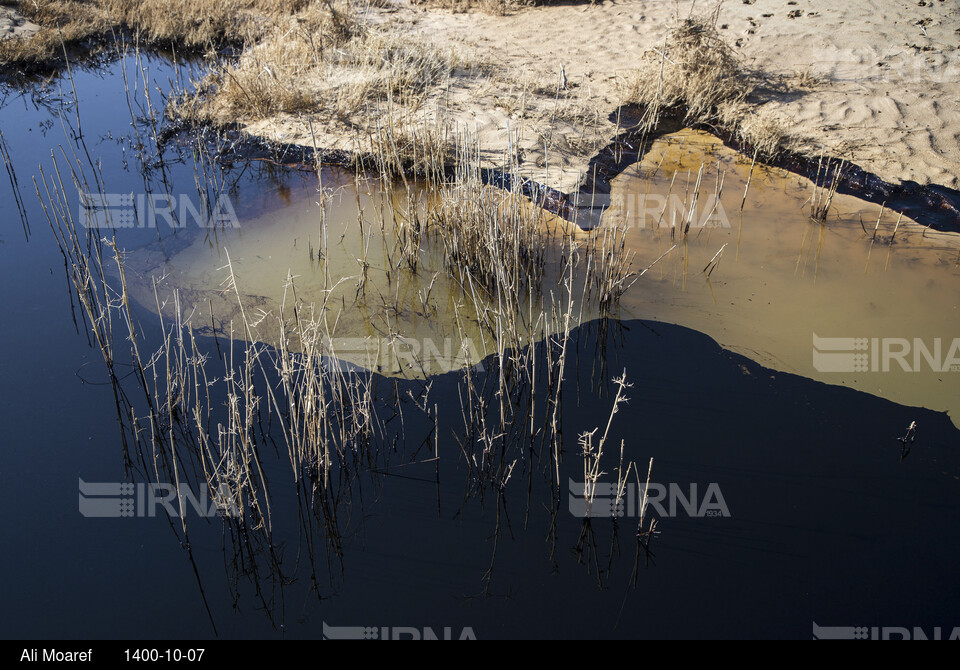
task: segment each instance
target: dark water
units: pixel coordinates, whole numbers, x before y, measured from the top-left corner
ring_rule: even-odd
[[[463,439],[458,392],[461,372],[432,378],[431,402],[439,402],[439,439],[432,437],[433,423],[406,401],[404,439],[391,444],[372,466],[341,473],[335,532],[321,526],[319,513],[299,494],[283,452],[264,456],[272,491],[273,555],[262,544],[237,542],[221,519],[188,518],[193,564],[165,515],[133,518],[85,518],[78,511],[78,482],[144,481],[126,469],[111,389],[99,354],[71,317],[76,301],[66,280],[62,256],[36,202],[30,178],[41,162],[49,174],[49,152],[61,146],[69,153],[77,130],[70,83],[55,80],[47,93],[6,91],[0,126],[13,157],[33,233],[27,242],[7,182],[1,182],[0,272],[3,280],[0,502],[6,512],[7,539],[2,553],[6,580],[1,621],[6,637],[322,637],[325,627],[386,627],[460,637],[810,637],[814,622],[820,626],[952,627],[960,625],[960,591],[954,560],[958,548],[959,435],[948,416],[767,369],[720,348],[708,337],[681,327],[639,320],[575,330],[563,392],[564,455],[558,491],[551,472],[535,456],[538,446],[501,455],[505,462],[517,461],[511,479],[502,490],[475,484],[457,438]],[[659,515],[659,533],[647,549],[636,543],[637,518],[594,518],[587,524],[570,511],[569,481],[583,479],[577,434],[599,426],[603,431],[613,401],[611,379],[626,369],[630,399],[612,421],[609,445],[624,441],[624,458],[645,473],[648,458],[655,458],[652,482],[705,492],[714,483],[730,516]],[[164,175],[155,169],[144,180],[118,63],[100,71],[74,71],[84,142],[114,193],[160,189]],[[287,190],[309,188],[309,177],[274,171],[266,165],[235,165],[223,174],[241,215],[282,207]],[[175,151],[166,166],[173,190],[188,190],[195,176],[190,148],[178,163]],[[376,379],[377,394],[385,399],[423,391],[424,382]],[[158,230],[123,230],[119,243],[128,250],[157,239]],[[150,80],[166,91],[172,68],[161,61],[148,61]],[[903,460],[898,437],[914,422],[920,427],[910,453]],[[617,470],[618,447],[607,447],[602,469],[609,474]],[[492,360],[476,380],[495,379],[497,368]],[[138,74],[135,62],[126,63],[131,80]]]

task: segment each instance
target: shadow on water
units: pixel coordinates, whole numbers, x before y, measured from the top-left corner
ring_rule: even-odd
[[[64,265],[37,203],[22,199],[30,225],[19,239],[21,220],[8,217],[0,275],[7,284],[30,278],[25,294],[4,296],[11,313],[29,315],[30,329],[4,329],[0,341],[10,373],[2,382],[11,442],[31,448],[6,450],[4,470],[24,475],[4,486],[5,504],[27,511],[11,522],[11,534],[26,543],[5,565],[25,583],[11,585],[10,631],[30,637],[51,630],[67,636],[97,635],[97,624],[128,636],[331,637],[375,626],[378,635],[436,633],[482,637],[808,637],[812,625],[953,626],[955,598],[957,430],[946,415],[762,367],[694,330],[653,320],[591,320],[532,345],[516,356],[487,356],[477,366],[420,379],[400,379],[337,364],[320,385],[330,412],[317,412],[329,452],[289,454],[292,409],[275,402],[285,375],[266,364],[255,378],[235,374],[245,356],[277,357],[277,349],[186,327],[168,319],[156,329],[158,314],[109,294],[118,351],[105,376],[90,321],[85,321]],[[268,220],[282,200],[295,204],[311,178],[261,161],[224,165],[197,145],[159,142],[147,101],[127,103],[116,73],[74,72],[82,115],[69,112],[73,86],[61,79],[55,89],[66,105],[31,106],[27,96],[3,107],[5,138],[23,195],[36,161],[47,159],[48,135],[62,160],[115,193],[154,193],[231,194],[239,218]],[[132,486],[130,518],[90,519],[76,513],[76,477],[87,482],[115,480]],[[224,231],[132,227],[115,231],[121,249],[172,243],[176,249]],[[125,314],[136,324],[144,360],[165,347],[187,383],[157,382],[157,366],[137,366],[122,323]],[[606,437],[586,518],[584,434]],[[121,63],[130,79],[176,78],[166,64],[147,60]],[[110,259],[110,241],[92,237],[74,253]],[[177,398],[205,396],[204,412],[190,413]],[[94,159],[79,157],[68,145],[82,135]],[[626,404],[615,403],[619,375],[626,376]],[[117,605],[140,593],[151,607]],[[124,136],[115,131],[133,115],[139,122]],[[644,525],[640,528],[641,488],[647,491]],[[558,377],[557,362],[567,347],[571,355]],[[330,372],[333,361],[318,358],[316,368]],[[223,484],[203,499],[203,483]],[[39,372],[25,363],[31,357],[44,361]],[[33,483],[54,482],[42,496]],[[211,376],[196,375],[202,357]],[[94,446],[77,449],[80,434]],[[642,534],[655,519],[657,535]],[[170,152],[155,163],[155,149]]]
[[[827,195],[812,182],[779,169],[756,165],[707,133],[685,130],[665,136],[652,143],[643,160],[627,169],[613,182],[603,224],[624,226],[626,242],[644,276],[621,298],[621,316],[677,323],[708,334],[723,345],[768,366],[830,383],[843,384],[902,403],[949,411],[955,422],[960,421],[960,341],[957,330],[960,235],[932,230],[886,208],[839,193]],[[867,364],[862,366],[833,366],[820,357],[835,336],[866,338]],[[812,203],[830,198],[824,220],[814,220]]]
[[[848,622],[852,625],[950,626],[952,560],[958,528],[952,509],[960,484],[956,429],[946,416],[764,368],[688,328],[648,321],[593,321],[571,332],[575,362],[563,384],[561,488],[554,485],[553,466],[540,441],[551,408],[518,379],[510,394],[511,433],[489,446],[462,414],[461,400],[473,391],[486,400],[478,403],[491,420],[499,411],[499,378],[517,373],[491,356],[479,368],[415,381],[359,373],[372,395],[376,427],[361,448],[341,450],[325,485],[323,473],[309,466],[294,474],[272,418],[262,417],[258,463],[271,520],[247,513],[203,523],[194,518],[170,521],[183,546],[206,546],[209,551],[191,557],[219,634],[230,637],[231,608],[255,609],[278,635],[336,637],[365,626],[445,630],[485,637],[683,637],[808,636],[812,622]],[[590,518],[584,518],[582,432],[605,428],[617,390],[612,380],[625,371],[632,386],[623,392],[629,399],[612,418],[596,496]],[[176,466],[183,489],[195,490],[204,477],[189,453],[198,446],[185,436],[175,441],[178,460],[161,465],[159,481],[172,481]],[[131,450],[131,482],[155,481],[156,454]],[[656,536],[638,535],[641,492],[648,491],[646,516],[657,521]],[[535,344],[536,368],[546,371],[558,348]],[[617,478],[630,460],[641,466],[618,495]],[[901,437],[912,430],[911,451],[904,459]],[[653,458],[653,477],[645,484],[648,459]],[[220,559],[210,555],[209,546],[220,545]],[[226,358],[229,352],[212,350],[207,355]]]

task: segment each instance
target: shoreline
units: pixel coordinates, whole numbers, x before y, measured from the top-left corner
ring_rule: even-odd
[[[531,178],[521,185],[520,192],[549,212],[586,230],[593,229],[589,218],[600,216],[589,211],[600,208],[582,207],[588,213],[578,219],[577,199],[590,201],[609,192],[611,182],[630,166],[641,161],[652,143],[660,137],[686,127],[675,118],[669,118],[651,133],[633,136],[629,130],[612,140],[590,159],[591,171],[596,176],[568,194]],[[960,190],[911,182],[891,183],[855,164],[847,163],[841,174],[837,193],[851,195],[869,203],[885,206],[887,210],[905,215],[917,223],[937,232],[960,233]],[[372,159],[345,151],[292,143],[282,143],[257,136],[238,125],[233,128],[205,130],[235,135],[226,154],[221,153],[217,158],[229,162],[266,160],[285,167],[312,167],[319,161],[325,165],[354,169],[376,165]],[[798,154],[785,153],[773,161],[757,160],[758,165],[781,169],[824,187],[829,186],[826,174],[818,175],[817,161]],[[482,175],[486,183],[502,188],[511,189],[510,173],[490,168]],[[710,133],[730,148],[744,156],[749,156],[737,142],[708,128],[696,128]],[[189,130],[186,126],[171,130],[163,142]]]
[[[758,112],[783,122],[808,157],[823,154],[849,161],[889,183],[906,182],[960,189],[960,34],[951,29],[960,23],[960,8],[938,2],[907,7],[885,0],[873,0],[837,11],[821,0],[755,0],[747,4],[723,4],[717,21],[723,36],[734,45],[751,70],[762,73],[764,81],[754,97]],[[404,18],[440,45],[466,45],[493,56],[497,67],[494,91],[461,79],[442,93],[453,120],[469,128],[482,144],[492,165],[508,145],[528,156],[525,176],[568,193],[576,189],[596,152],[578,152],[575,147],[550,147],[551,166],[537,165],[544,143],[577,128],[551,118],[551,96],[528,95],[518,110],[510,97],[511,87],[532,89],[555,86],[561,67],[579,104],[591,105],[602,147],[617,134],[616,110],[622,105],[624,82],[645,52],[658,46],[675,17],[675,4],[630,1],[580,5],[547,5],[526,9],[505,17],[473,12],[410,8],[402,4],[389,15]],[[304,124],[288,114],[244,123],[248,132],[282,143],[312,143]],[[320,145],[343,149],[343,138],[316,132]],[[914,32],[902,34],[912,24]]]
[[[719,5],[715,15],[717,29],[760,82],[751,96],[753,118],[767,117],[789,128],[790,151],[765,163],[783,166],[807,177],[818,156],[846,161],[863,171],[862,186],[881,197],[919,197],[931,205],[957,211],[960,168],[960,28],[960,9],[939,1],[908,7],[886,0],[869,0],[861,5],[835,10],[821,0],[745,0],[739,4]],[[621,118],[627,81],[645,55],[665,41],[670,26],[697,6],[634,0],[583,4],[537,5],[497,15],[477,10],[459,11],[411,5],[405,0],[388,0],[363,9],[362,19],[375,26],[398,25],[407,37],[423,35],[440,48],[461,50],[485,72],[468,76],[459,71],[424,93],[424,100],[404,119],[411,124],[452,124],[476,141],[484,168],[499,169],[515,164],[521,177],[568,197],[584,191],[599,160],[631,132]],[[329,153],[364,154],[358,133],[310,109],[293,114],[275,111],[258,118],[235,118],[245,133],[275,144],[320,148]],[[742,142],[722,128],[706,128],[738,150]],[[11,26],[23,19],[11,6],[0,7]],[[40,27],[27,22],[15,28],[26,36]]]

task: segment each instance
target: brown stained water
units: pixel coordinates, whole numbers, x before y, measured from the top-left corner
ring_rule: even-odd
[[[428,243],[417,256],[416,272],[411,269],[396,242],[407,213],[423,214],[422,190],[409,199],[404,188],[386,192],[377,180],[357,179],[343,171],[325,171],[322,187],[314,175],[304,175],[285,189],[283,197],[253,216],[239,215],[237,226],[192,233],[171,243],[170,238],[130,253],[126,271],[132,277],[131,290],[138,303],[155,312],[158,303],[152,280],[158,277],[157,294],[165,318],[176,314],[175,294],[179,296],[179,310],[197,328],[225,337],[244,338],[244,320],[254,325],[254,338],[275,346],[279,333],[278,318],[291,319],[296,305],[303,318],[317,321],[327,336],[331,355],[389,376],[419,378],[476,363],[495,349],[492,338],[478,325],[472,301],[444,268],[442,256]],[[236,292],[230,280],[231,267],[236,284]]]
[[[774,369],[853,388],[908,405],[949,412],[955,424],[960,425],[960,365],[960,312],[960,235],[932,231],[892,212],[850,196],[836,195],[824,226],[810,219],[811,182],[793,174],[756,165],[741,216],[741,207],[752,161],[726,147],[712,135],[685,130],[659,140],[641,162],[616,179],[603,224],[628,226],[627,242],[636,253],[635,266],[641,270],[678,245],[643,275],[621,300],[621,318],[653,319],[682,325],[707,334],[724,346]],[[814,338],[866,338],[862,349],[851,350],[848,343],[818,343],[820,353],[866,353],[865,371],[841,372],[849,360],[814,359]],[[686,237],[680,230],[691,207],[695,214]],[[702,166],[700,197],[693,203],[693,191]],[[714,269],[704,272],[722,247]],[[921,348],[930,350],[932,363]]]
[[[265,396],[276,376],[252,383],[260,397],[258,455],[270,487],[272,534],[268,546],[227,520],[204,519],[186,508],[189,541],[180,532],[182,522],[161,511],[132,518],[87,518],[76,482],[149,482],[204,481],[186,435],[164,472],[145,423],[138,434],[118,428],[117,399],[39,202],[25,197],[32,233],[12,214],[0,239],[5,313],[30,325],[1,329],[0,419],[9,433],[0,460],[12,544],[2,564],[9,575],[2,626],[16,638],[144,637],[320,638],[329,626],[428,626],[439,633],[471,627],[478,637],[806,637],[821,626],[922,626],[925,632],[956,626],[957,430],[943,415],[804,378],[845,379],[812,369],[812,335],[875,337],[953,337],[947,290],[956,276],[954,246],[903,221],[892,248],[887,245],[895,219],[885,214],[872,253],[852,213],[861,203],[840,199],[823,231],[780,200],[806,188],[793,177],[756,170],[741,234],[738,213],[746,167],[722,149],[702,145],[679,168],[673,191],[682,193],[708,155],[727,169],[722,202],[733,227],[690,231],[684,264],[676,249],[636,282],[625,297],[619,325],[594,321],[575,331],[562,385],[563,458],[556,473],[547,448],[510,444],[490,450],[489,486],[477,483],[476,459],[487,451],[460,414],[471,385],[488,393],[476,402],[490,419],[504,410],[494,399],[504,366],[486,360],[483,372],[432,376],[428,383],[372,377],[382,435],[344,462],[339,485],[318,505],[317,488],[295,487],[280,425],[290,412],[271,409]],[[475,328],[486,343],[490,334],[471,322],[473,304],[447,266],[435,239],[425,238],[418,273],[385,270],[403,259],[394,249],[391,207],[377,182],[360,182],[369,269],[366,291],[357,299],[361,239],[353,176],[323,171],[329,196],[322,216],[316,175],[229,162],[216,171],[238,210],[240,228],[95,231],[125,248],[129,285],[141,305],[156,311],[155,277],[168,333],[178,286],[182,317],[209,333],[211,302],[219,340],[202,339],[198,352],[207,359],[211,433],[236,436],[225,416],[247,381],[223,376],[245,349],[222,339],[241,336],[239,303],[224,284],[228,251],[247,316],[278,315],[289,271],[300,306],[322,305],[334,336],[395,331],[453,340]],[[630,404],[613,418],[603,483],[615,477],[619,452],[642,467],[654,457],[653,482],[722,490],[730,516],[655,512],[662,522],[649,557],[633,539],[636,517],[580,519],[570,502],[585,467],[577,435],[606,424],[613,403],[609,378],[628,370]],[[124,81],[138,80],[131,61],[100,71],[74,71],[84,134],[110,193],[195,195],[196,166],[189,151],[167,153],[167,174],[128,169],[137,138],[119,144],[115,133],[129,125]],[[51,152],[86,155],[66,131],[74,114],[0,95],[0,122],[24,192]],[[111,309],[120,388],[140,419],[149,412],[130,364],[121,310]],[[538,396],[529,413],[539,427],[552,397],[544,382],[560,348],[536,346],[535,384],[508,397]],[[638,270],[671,247],[670,230],[630,229]],[[631,311],[691,324],[787,375],[722,349],[695,329],[631,319]],[[140,311],[143,357],[165,345],[155,315]],[[874,393],[906,395],[908,375],[870,373],[885,386]],[[546,267],[542,303],[567,304],[552,267]],[[915,419],[920,435],[907,458],[895,438]],[[669,189],[666,159],[641,192]],[[165,88],[175,78],[171,65],[153,61],[154,82]],[[728,245],[707,286],[701,271],[725,241]],[[384,372],[414,376],[407,359],[383,362]],[[576,289],[572,325],[592,319]],[[315,258],[323,215],[329,235],[324,262]],[[936,382],[918,372],[917,387],[943,401]],[[146,386],[163,385],[163,361],[147,372]],[[0,178],[0,199],[15,210],[11,183]],[[416,296],[439,272],[427,309]],[[134,592],[151,607],[116,607]],[[263,318],[255,334],[269,340],[272,318]],[[712,173],[705,168],[702,195],[713,191]],[[283,316],[291,319],[294,297],[289,288]],[[405,190],[390,195],[406,209]],[[937,266],[937,245],[950,249]],[[156,423],[173,427],[161,410]]]
[[[959,363],[960,235],[930,231],[910,220],[850,196],[835,195],[825,225],[810,219],[813,183],[795,175],[753,163],[704,132],[684,131],[660,139],[643,160],[615,180],[603,226],[624,226],[637,278],[621,299],[618,317],[675,323],[710,335],[721,345],[773,369],[864,391],[899,403],[949,412],[955,424],[960,422],[960,373],[950,362]],[[395,243],[399,222],[412,211],[424,218],[423,191],[410,200],[403,188],[386,191],[378,180],[358,180],[344,172],[325,172],[323,187],[309,174],[255,216],[240,217],[239,226],[155,243],[129,256],[133,295],[144,306],[156,310],[153,279],[166,317],[173,317],[178,291],[180,312],[198,328],[216,329],[218,336],[243,337],[240,303],[248,320],[257,324],[254,336],[273,345],[279,334],[276,316],[291,317],[294,304],[323,322],[336,357],[392,376],[423,377],[476,363],[497,348],[495,333],[478,322],[475,297],[444,267],[441,245],[425,235],[416,272],[411,272]],[[521,311],[561,311],[567,307],[556,261],[544,270],[543,297]],[[576,283],[572,327],[597,316]],[[852,358],[815,360],[816,354],[866,354],[865,370],[843,371]],[[866,338],[865,349],[844,349],[847,343],[814,343],[815,338]],[[232,266],[242,302],[230,288],[228,260]],[[480,296],[481,309],[493,307]]]

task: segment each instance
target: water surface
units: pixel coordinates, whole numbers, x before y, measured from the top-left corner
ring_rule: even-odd
[[[2,563],[9,576],[2,624],[10,637],[321,637],[325,625],[470,630],[478,637],[809,637],[813,625],[953,627],[956,622],[957,428],[944,413],[957,398],[954,377],[923,374],[827,375],[812,369],[812,333],[822,336],[952,338],[956,315],[956,242],[902,221],[891,246],[895,217],[885,214],[870,250],[877,209],[840,197],[825,228],[796,213],[810,185],[756,168],[740,227],[739,204],[749,165],[701,138],[670,139],[657,176],[621,181],[627,192],[667,190],[674,170],[697,172],[706,155],[726,169],[722,201],[732,227],[692,230],[685,244],[663,229],[634,225],[627,233],[640,270],[682,242],[634,284],[622,301],[619,322],[585,321],[573,330],[563,391],[561,489],[537,449],[512,445],[495,455],[497,467],[516,463],[504,488],[480,485],[464,451],[472,448],[461,415],[466,378],[459,368],[418,380],[386,368],[371,376],[385,428],[377,454],[363,467],[341,471],[336,505],[324,509],[296,482],[283,449],[262,449],[272,505],[272,544],[243,544],[221,520],[188,517],[192,563],[177,526],[163,517],[87,518],[77,512],[77,481],[144,483],[152,473],[126,467],[112,390],[64,272],[64,262],[32,190],[32,175],[51,174],[50,151],[64,167],[86,147],[109,192],[196,194],[197,171],[213,170],[238,213],[239,228],[125,228],[115,232],[139,288],[137,313],[151,349],[162,344],[150,278],[160,275],[204,327],[213,299],[233,310],[222,269],[228,252],[247,305],[275,310],[290,273],[304,301],[323,300],[325,279],[316,260],[321,217],[317,176],[257,162],[220,167],[191,151],[166,150],[164,166],[157,164],[140,85],[132,121],[121,71],[166,90],[177,73],[163,60],[125,61],[94,71],[74,70],[78,109],[68,80],[54,79],[43,92],[7,92],[0,115],[32,230],[24,234],[8,182],[0,182],[5,214],[0,236],[0,272],[4,286],[0,420],[7,429],[0,454],[0,501],[11,512]],[[635,517],[581,519],[570,512],[568,482],[583,479],[577,435],[606,425],[613,400],[610,380],[624,371],[634,386],[611,424],[610,442],[642,468],[654,457],[653,482],[720,489],[730,516],[664,515],[649,552],[637,546]],[[348,299],[357,288],[344,281],[338,310],[344,335],[398,332],[411,338],[457,334],[442,317],[469,305],[448,276],[438,277],[429,315],[417,295],[441,264],[392,286],[401,298],[379,301],[372,279],[363,310]],[[329,229],[340,225],[344,238],[327,244],[329,267],[342,278],[357,276],[360,234],[353,177],[329,170],[323,182],[339,195],[324,204]],[[372,188],[359,197],[368,222],[390,203]],[[493,389],[501,368],[487,357],[470,379]],[[220,335],[198,340],[214,365],[228,345]],[[920,427],[906,459],[899,441],[912,421]],[[708,283],[702,270],[725,242],[727,247]],[[601,459],[608,477],[619,467],[616,447]],[[209,329],[223,333],[228,313]],[[417,407],[437,406],[437,421]],[[543,370],[547,347],[534,350]]]

